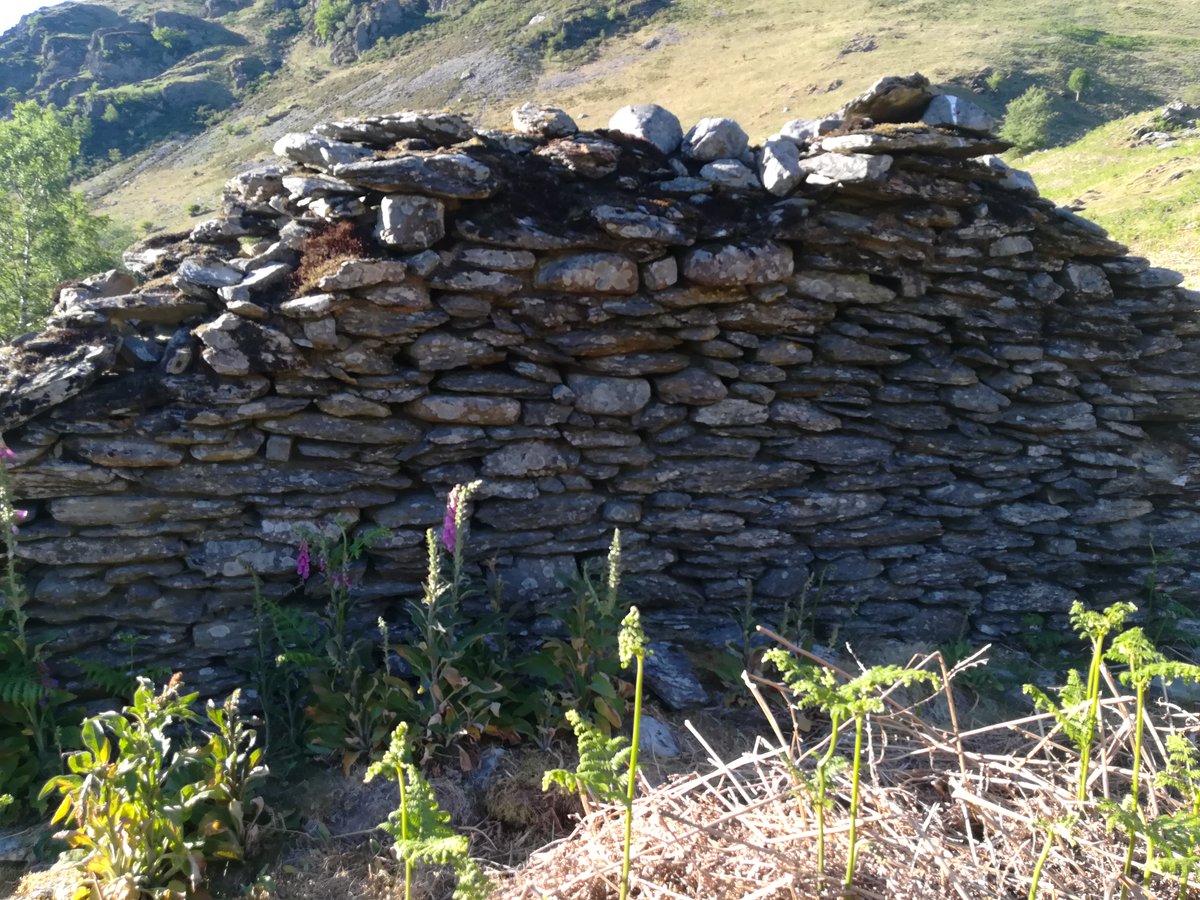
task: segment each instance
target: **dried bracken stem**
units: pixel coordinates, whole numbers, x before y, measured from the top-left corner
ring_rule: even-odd
[[[949,728],[922,721],[897,696],[889,697],[890,714],[870,716],[870,752],[864,754],[858,827],[863,842],[854,883],[843,896],[900,900],[945,896],[967,900],[1028,895],[1039,855],[1046,853],[1038,884],[1038,897],[1100,898],[1126,892],[1130,897],[1175,898],[1181,885],[1176,877],[1155,873],[1147,884],[1121,875],[1127,836],[1109,829],[1096,804],[1077,801],[1078,756],[1056,739],[1058,728],[1043,714],[961,732],[951,691],[963,664],[949,669],[938,655],[919,661],[942,674]],[[710,760],[710,771],[676,778],[637,800],[632,896],[641,900],[680,898],[782,900],[843,897],[842,886],[818,880],[812,802],[796,777],[810,771],[828,741],[813,732],[803,736],[804,753],[796,756],[762,680],[747,678],[774,741],[763,740],[735,759],[723,760],[694,726],[688,727]],[[535,854],[523,868],[500,875],[496,897],[604,900],[616,896],[621,826],[617,809],[605,807],[584,820],[571,838]],[[1106,781],[1114,799],[1129,793],[1134,700],[1112,680],[1097,713],[1104,723],[1093,751],[1093,788]],[[1167,765],[1166,734],[1200,735],[1200,718],[1162,700],[1146,718],[1142,771],[1143,785]],[[833,779],[825,829],[828,872],[835,872],[847,854],[849,774]],[[1158,789],[1147,807],[1148,815],[1173,813],[1185,804],[1175,793]]]

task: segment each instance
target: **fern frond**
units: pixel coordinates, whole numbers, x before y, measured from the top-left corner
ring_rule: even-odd
[[[45,697],[48,693],[47,689],[36,675],[21,671],[0,672],[0,703],[23,706],[28,706],[36,703]]]
[[[604,733],[574,710],[569,710],[566,715],[575,732],[580,760],[576,771],[558,770],[547,771],[543,778],[543,791],[557,785],[569,793],[587,793],[603,802],[624,802],[629,782],[628,766],[632,749],[625,737],[606,738]]]

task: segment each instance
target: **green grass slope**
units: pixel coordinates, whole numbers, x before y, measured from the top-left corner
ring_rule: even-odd
[[[789,119],[831,112],[883,74],[921,71],[949,89],[965,93],[995,114],[1033,83],[1055,94],[1054,140],[1061,148],[1017,162],[1033,169],[1044,194],[1063,203],[1094,189],[1087,211],[1140,251],[1195,276],[1200,249],[1184,208],[1196,189],[1188,175],[1154,174],[1171,157],[1194,158],[1196,147],[1184,145],[1165,153],[1126,147],[1124,116],[1150,110],[1173,97],[1200,101],[1200,5],[1191,0],[1156,0],[1155,4],[1109,0],[1017,0],[1001,5],[985,0],[847,0],[834,6],[819,0],[683,0],[602,4],[549,0],[533,6],[514,0],[459,0],[446,4],[422,29],[383,42],[350,66],[331,63],[328,51],[300,37],[287,51],[282,69],[208,131],[125,162],[86,185],[104,211],[119,219],[175,228],[189,225],[188,206],[214,207],[224,178],[240,163],[265,156],[278,136],[334,117],[411,108],[453,108],[491,124],[505,124],[510,106],[530,98],[563,106],[585,125],[600,125],[621,104],[654,101],[672,108],[686,124],[704,115],[732,115],[758,140]],[[1077,66],[1087,69],[1094,82],[1079,102],[1066,90],[1067,76]],[[264,0],[222,21],[238,31],[252,32]]]
[[[1200,288],[1200,138],[1182,139],[1170,147],[1130,146],[1131,130],[1146,118],[1140,115],[1122,119],[1099,128],[1074,144],[1037,153],[1014,162],[1032,172],[1043,194],[1081,210],[1081,214],[1107,228],[1117,238],[1160,265],[1185,273],[1189,287]]]

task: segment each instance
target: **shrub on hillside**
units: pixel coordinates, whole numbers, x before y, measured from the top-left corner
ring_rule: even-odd
[[[337,30],[349,16],[352,6],[351,0],[319,0],[314,17],[314,28],[319,39],[323,42],[329,41]]]
[[[1018,153],[1023,154],[1045,147],[1049,141],[1050,128],[1054,115],[1051,98],[1048,92],[1040,87],[1031,87],[1020,96],[1009,103],[1006,109],[1003,124],[1000,130],[1000,136],[1013,144]]]

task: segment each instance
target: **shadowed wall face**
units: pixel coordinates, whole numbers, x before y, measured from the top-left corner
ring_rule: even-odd
[[[451,486],[479,479],[471,558],[494,563],[525,621],[622,528],[628,586],[658,637],[720,642],[737,633],[730,620],[752,580],[760,618],[774,622],[811,577],[821,582],[815,619],[851,633],[940,641],[1020,633],[1024,614],[1064,618],[1071,599],[1136,599],[1157,551],[1175,554],[1158,575],[1190,603],[1200,529],[1196,497],[1197,296],[1081,219],[1039,198],[1029,180],[989,155],[1003,148],[977,110],[916,78],[884,80],[834,119],[792,123],[758,149],[732,121],[706,118],[686,135],[665,109],[633,106],[614,116],[612,131],[581,133],[562,111],[522,107],[513,132],[475,132],[458,116],[409,114],[336,123],[279,142],[280,163],[249,168],[228,183],[224,215],[182,239],[149,241],[128,256],[147,283],[112,273],[64,290],[47,331],[0,351],[0,426],[17,454],[13,482],[34,513],[18,545],[34,591],[31,611],[58,653],[105,652],[116,632],[140,631],[147,661],[223,673],[254,645],[251,569],[274,598],[292,593],[299,526],[391,529],[361,567],[358,612],[364,624],[415,595],[424,570],[423,529],[439,525]]]

